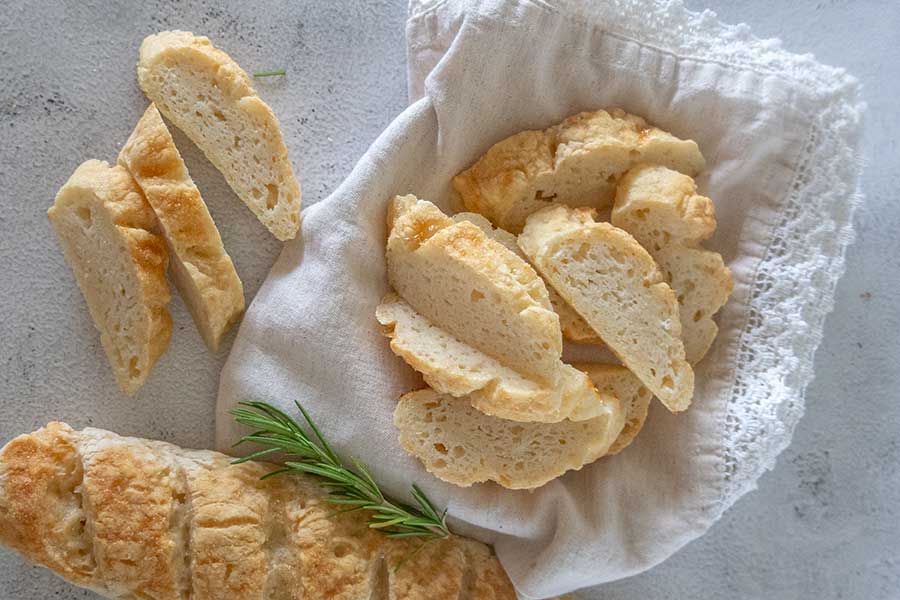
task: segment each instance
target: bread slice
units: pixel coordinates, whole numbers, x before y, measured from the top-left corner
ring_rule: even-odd
[[[457,339],[421,315],[396,294],[388,294],[376,310],[376,317],[383,326],[385,335],[391,339],[390,349],[422,375],[426,383],[437,391],[457,397],[466,396],[473,407],[486,414],[514,421],[533,422],[555,422],[567,418],[578,421],[589,419],[603,412],[610,399],[608,394],[599,394],[586,374],[560,362],[559,382],[552,386],[540,382],[505,365],[495,358]]]
[[[54,205],[48,210],[48,216],[55,230],[67,261],[74,273],[100,337],[102,345],[121,389],[131,395],[144,383],[157,360],[168,347],[173,323],[167,308],[170,296],[165,277],[167,254],[164,240],[151,232],[155,225],[155,215],[126,169],[95,160],[89,160],[80,165],[57,194]]]
[[[425,389],[402,396],[394,412],[394,422],[400,432],[400,444],[407,452],[421,460],[427,470],[442,480],[464,487],[489,480],[511,489],[531,489],[541,486],[570,470],[576,470],[604,455],[617,438],[625,422],[625,412],[621,401],[610,395],[601,413],[590,419],[576,422],[565,420],[554,423],[520,423],[485,415],[463,399]]]
[[[586,344],[602,344],[602,341],[581,316],[565,302],[551,285],[545,283],[552,308],[558,315],[562,334],[565,339]],[[500,243],[505,247],[527,261],[528,259],[519,247],[516,236],[499,227],[495,228],[488,219],[477,213],[464,212],[455,214],[452,218],[456,222],[467,221],[476,225],[488,236]]]
[[[642,118],[614,109],[579,113],[546,130],[521,132],[497,143],[472,166],[453,178],[453,187],[468,210],[483,214],[494,224],[513,233],[521,231],[529,214],[546,207],[552,202],[576,207],[587,206],[600,209],[613,204],[617,179],[632,166],[643,162],[664,165],[693,176],[703,169],[705,163],[696,143],[691,140],[682,140],[647,124]]]
[[[220,235],[197,188],[193,182],[168,130],[155,106],[151,103],[119,154],[118,162],[129,170],[155,213],[168,248],[173,279],[205,342],[212,351],[217,350],[223,336],[244,310],[243,288],[230,257],[224,249]]]
[[[137,73],[139,85],[160,111],[190,138],[222,174],[233,190],[278,240],[294,239],[300,224],[301,191],[290,162],[277,118],[267,104],[261,100],[252,86],[250,78],[226,53],[214,47],[208,38],[181,31],[166,31],[146,37],[141,45]]]
[[[712,199],[697,194],[696,184],[691,177],[663,167],[648,165],[640,165],[630,170],[620,182],[612,215],[613,224],[630,233],[653,256],[678,298],[686,358],[693,365],[704,357],[719,331],[712,317],[726,302],[733,288],[733,280],[719,253],[703,249],[699,244],[714,233],[716,224]]]
[[[690,403],[693,392],[694,374],[685,358],[677,300],[652,258],[628,233],[609,224],[594,222],[589,209],[574,209],[564,206],[553,206],[532,214],[518,240],[520,247],[561,296],[580,314],[627,367],[673,412],[684,410]]]
[[[622,401],[625,418],[624,425],[616,440],[607,450],[606,455],[613,455],[619,453],[632,442],[642,428],[647,416],[652,395],[646,387],[624,366],[598,363],[584,363],[573,365],[578,369],[587,373],[600,391],[613,395]]]

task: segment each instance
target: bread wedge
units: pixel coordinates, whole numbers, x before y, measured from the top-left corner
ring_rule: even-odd
[[[511,600],[517,598],[511,582],[488,546],[455,535],[422,544],[420,540],[390,538],[367,526],[368,515],[361,511],[338,514],[318,480],[300,474],[259,480],[278,465],[254,462],[232,464],[232,458],[212,451],[183,449],[163,442],[125,437],[91,427],[78,432],[64,423],[51,423],[42,429],[13,439],[0,450],[0,542],[70,582],[112,599],[223,600],[409,599],[457,600],[461,598]]]
[[[549,299],[554,312],[558,315],[562,334],[565,339],[586,344],[602,344],[602,341],[581,316],[562,299],[553,287],[545,282]],[[500,228],[495,228],[488,219],[478,213],[465,212],[456,214],[452,217],[455,222],[467,221],[476,225],[487,235],[527,261],[528,259],[519,247],[516,236]]]
[[[463,399],[425,389],[402,396],[394,412],[394,422],[400,432],[401,447],[421,461],[428,471],[444,481],[463,487],[489,480],[511,489],[530,489],[539,487],[570,470],[577,470],[605,454],[618,437],[625,421],[624,402],[610,395],[601,413],[591,419],[574,422],[566,419],[555,423],[520,423],[485,415]]]
[[[616,439],[607,451],[605,455],[615,455],[631,444],[641,429],[647,417],[649,406],[652,396],[648,389],[624,366],[598,363],[580,363],[572,366],[587,373],[600,391],[610,394],[621,400],[625,417],[623,428]]]
[[[609,224],[594,222],[589,209],[574,209],[564,206],[553,206],[532,214],[518,239],[519,245],[542,275],[582,317],[638,379],[674,413],[688,408],[693,394],[694,374],[685,356],[676,297],[647,251],[628,233]]]
[[[58,193],[48,215],[66,259],[73,271],[100,337],[102,345],[120,388],[130,394],[136,392],[145,381],[157,360],[168,347],[173,324],[167,306],[170,296],[165,276],[167,254],[164,241],[152,232],[156,223],[153,212],[126,168],[91,159],[79,166]]]
[[[204,341],[211,350],[216,351],[224,335],[244,310],[243,288],[230,257],[225,250],[219,233],[197,188],[192,180],[168,130],[155,106],[150,104],[119,154],[118,163],[127,168],[144,193],[158,220],[160,232],[166,240],[170,260],[169,265],[174,283],[191,314]]]
[[[682,140],[647,124],[643,119],[618,109],[579,113],[546,130],[521,132],[497,143],[469,168],[453,178],[453,186],[467,210],[483,214],[495,225],[516,234],[521,231],[529,214],[555,203],[578,207],[586,206],[601,209],[612,204],[618,178],[634,165],[644,162],[663,165],[693,176],[703,169],[705,163],[696,143],[691,140]]]
[[[252,86],[250,77],[224,52],[214,47],[208,38],[181,31],[166,31],[146,37],[141,45],[137,73],[139,85],[160,111],[190,138],[222,174],[233,190],[278,240],[295,238],[300,222],[301,192],[290,162],[278,120],[268,105],[261,100]]]
[[[678,298],[686,358],[694,365],[704,357],[717,334],[718,328],[712,317],[726,302],[733,288],[733,280],[719,253],[702,248],[700,243],[714,234],[716,223],[712,199],[697,194],[696,184],[691,177],[663,167],[648,165],[640,165],[630,170],[620,181],[612,214],[612,223],[631,234],[653,256]]]

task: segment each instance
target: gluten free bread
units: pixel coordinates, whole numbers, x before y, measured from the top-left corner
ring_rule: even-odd
[[[214,47],[208,38],[181,31],[166,31],[147,37],[141,45],[137,74],[139,85],[160,111],[192,140],[223,175],[234,191],[276,238],[283,240],[295,238],[300,223],[301,192],[288,156],[278,121],[269,106],[259,98],[248,75],[224,52]]]
[[[513,233],[520,233],[528,215],[553,203],[601,209],[612,204],[618,178],[636,164],[647,163],[663,165],[693,176],[704,168],[704,160],[695,141],[681,139],[649,125],[641,118],[618,109],[579,113],[546,130],[521,132],[495,144],[476,163],[453,179],[453,186],[467,210],[482,214],[496,225]]]
[[[709,198],[698,194],[695,182],[692,178],[672,170],[652,165],[641,165],[629,171],[620,182],[612,215],[612,223],[628,232],[653,256],[678,298],[686,359],[694,365],[703,358],[719,331],[712,317],[726,302],[733,288],[733,283],[730,271],[725,265],[720,254],[701,248],[700,243],[711,236],[716,228],[713,203]]]
[[[62,423],[53,423],[33,433],[17,437],[0,450],[0,542],[72,583],[111,598],[150,598],[161,600],[283,599],[288,600],[339,599],[343,600],[446,599],[515,600],[515,593],[502,567],[484,544],[453,536],[420,546],[421,542],[391,539],[367,527],[366,517],[357,512],[337,515],[325,492],[311,479],[300,475],[259,480],[277,466],[263,463],[230,464],[231,458],[215,452],[186,450],[165,443],[122,437],[96,428],[77,431]]]
[[[554,422],[564,418],[587,419],[603,406],[604,398],[598,394],[586,375],[561,362],[561,336],[558,317],[553,313],[544,283],[526,262],[470,222],[455,222],[430,203],[411,196],[394,198],[389,213],[390,232],[386,251],[388,279],[400,296],[386,296],[375,315],[391,339],[391,349],[422,373],[431,386],[444,394],[469,395],[475,407],[486,413],[514,420]]]
[[[244,308],[243,288],[230,257],[224,249],[220,235],[197,188],[194,184],[168,130],[155,106],[151,103],[119,154],[118,162],[129,170],[155,213],[168,246],[173,280],[208,347],[215,352],[228,328],[237,320]]]
[[[553,206],[532,214],[518,240],[520,247],[561,296],[580,314],[627,367],[673,412],[684,410],[689,406],[693,394],[694,373],[686,360],[676,297],[647,251],[628,233],[609,224],[594,222],[589,209],[574,209],[564,206]]]
[[[172,322],[167,306],[171,296],[165,278],[167,255],[164,241],[152,232],[157,221],[140,190],[125,168],[90,159],[79,166],[59,192],[48,214],[68,262],[74,273],[101,339],[101,343],[121,389],[131,395],[144,383],[157,360],[168,347],[172,329]]]

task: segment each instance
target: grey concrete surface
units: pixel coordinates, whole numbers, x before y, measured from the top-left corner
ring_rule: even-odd
[[[180,300],[173,300],[174,334],[171,349],[154,371],[149,385],[135,398],[124,398],[116,391],[80,297],[46,221],[45,210],[75,165],[88,157],[112,160],[146,103],[132,76],[138,44],[144,35],[165,28],[193,29],[213,37],[250,70],[288,69],[288,78],[259,81],[259,91],[281,117],[292,158],[300,165],[306,205],[328,196],[387,123],[405,107],[404,2],[322,2],[306,0],[236,3],[154,1],[128,4],[88,1],[49,4],[13,0],[0,9],[0,251],[0,437],[3,441],[55,418],[193,446],[211,445],[216,376],[226,354],[208,356]],[[837,290],[837,308],[827,322],[825,340],[817,355],[817,375],[807,394],[807,409],[790,448],[756,490],[740,501],[708,534],[647,573],[582,593],[585,598],[829,599],[877,600],[900,597],[900,306],[896,299],[900,293],[900,109],[900,5],[895,1],[688,1],[691,9],[714,8],[725,22],[748,22],[759,37],[780,37],[793,52],[813,52],[823,62],[846,67],[862,80],[869,109],[864,147],[866,204],[857,217],[858,240],[848,253],[848,271]],[[220,176],[184,138],[177,139],[217,222],[251,299],[279,247],[226,187]],[[0,599],[93,598],[7,552],[0,550]]]

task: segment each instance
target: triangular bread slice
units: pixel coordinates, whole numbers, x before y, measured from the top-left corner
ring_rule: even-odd
[[[700,243],[714,234],[716,223],[712,199],[697,194],[696,184],[691,177],[663,167],[642,164],[630,170],[620,182],[612,215],[612,223],[631,234],[653,256],[678,298],[683,338],[687,360],[694,365],[704,357],[717,334],[718,328],[712,317],[726,302],[733,288],[733,279],[720,254],[700,247]]]
[[[144,383],[157,360],[168,347],[172,329],[172,322],[167,306],[171,296],[165,278],[167,254],[163,239],[152,233],[156,220],[152,210],[126,169],[95,160],[89,160],[80,165],[59,191],[48,215],[57,235],[66,259],[74,273],[101,339],[101,343],[121,389],[132,394]]]
[[[625,415],[624,426],[613,444],[607,450],[606,455],[613,455],[619,453],[631,443],[642,428],[647,416],[652,395],[646,387],[624,366],[599,363],[580,363],[572,366],[587,373],[600,391],[613,395],[622,401]]]
[[[191,178],[168,130],[155,106],[151,103],[119,154],[118,162],[129,170],[155,213],[168,247],[173,280],[208,347],[215,352],[228,328],[238,319],[244,308],[243,288],[230,257],[225,250],[219,233],[197,188]]]
[[[278,120],[268,105],[259,98],[248,75],[224,52],[214,47],[208,38],[181,31],[166,31],[146,37],[141,45],[137,73],[139,85],[160,111],[190,138],[222,174],[233,190],[278,240],[294,239],[300,224],[301,191],[290,162]]]
[[[464,487],[490,479],[509,489],[531,489],[541,486],[570,470],[577,470],[603,456],[618,437],[626,419],[622,401],[612,396],[604,403],[602,412],[593,418],[576,422],[565,420],[554,423],[520,423],[485,415],[463,399],[426,389],[402,395],[394,413],[394,422],[400,432],[400,444],[407,452],[421,460],[427,470],[442,480]]]
[[[562,299],[553,287],[545,282],[551,306],[558,316],[563,337],[572,341],[588,344],[602,344],[602,340],[590,327],[583,318]],[[493,226],[489,220],[482,215],[471,212],[456,213],[452,218],[455,222],[468,221],[479,227],[487,235],[527,261],[528,259],[519,247],[516,236],[501,228]]]
[[[593,220],[589,209],[574,209],[564,206],[553,206],[532,214],[518,239],[519,245],[542,275],[587,322],[627,367],[674,413],[689,406],[693,394],[694,374],[685,356],[676,297],[647,251],[628,233],[608,223],[598,223]]]
[[[693,176],[703,169],[705,163],[696,143],[691,140],[682,140],[648,124],[641,118],[617,109],[578,113],[545,130],[521,132],[495,144],[472,166],[453,178],[453,187],[467,209],[484,215],[496,225],[515,234],[521,231],[529,214],[555,203],[578,207],[605,208],[613,203],[617,179],[634,165],[644,162],[664,165]]]

